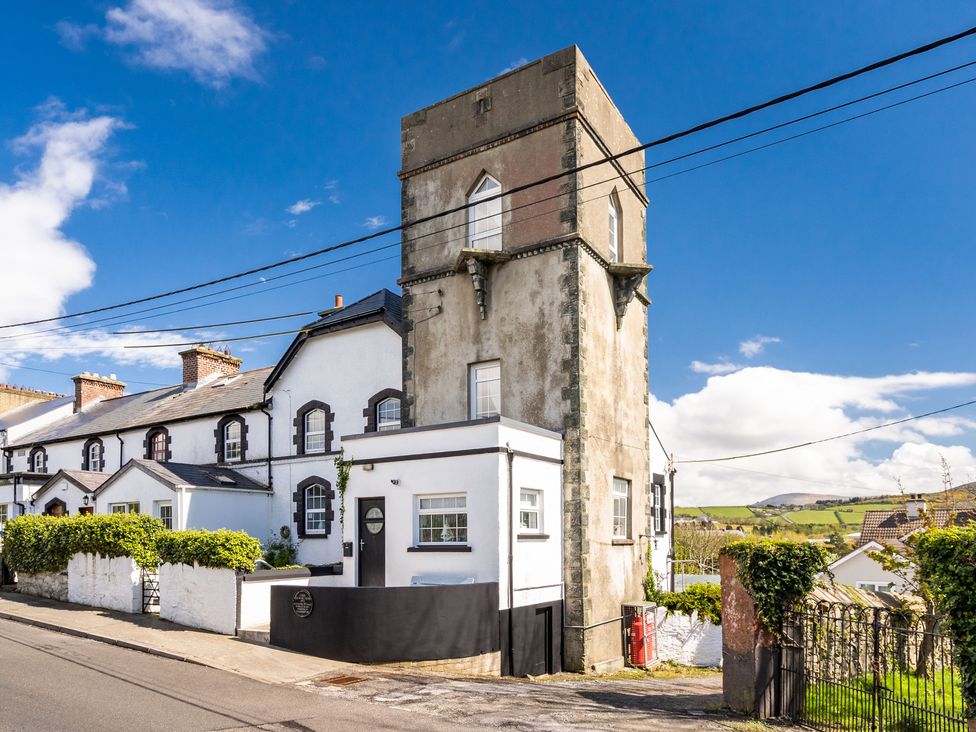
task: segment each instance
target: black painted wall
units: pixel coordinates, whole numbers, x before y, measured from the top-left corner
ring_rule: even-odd
[[[499,615],[502,674],[519,677],[543,675],[547,673],[559,673],[562,669],[562,629],[563,621],[561,601],[528,606],[516,607],[512,615],[513,654],[509,655],[509,610],[500,610]]]
[[[480,583],[465,585],[391,587],[272,587],[270,641],[272,645],[326,658],[353,662],[374,663],[434,660],[469,657],[499,650],[498,583]],[[308,590],[313,597],[313,612],[306,618],[299,618],[292,609],[292,598],[299,589]]]

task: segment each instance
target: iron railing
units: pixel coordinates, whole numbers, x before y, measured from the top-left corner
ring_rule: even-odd
[[[789,613],[784,623],[779,678],[779,710],[782,715],[819,730],[849,730],[853,732],[966,732],[966,723],[958,670],[954,664],[952,642],[944,633],[942,618],[906,609],[820,602],[802,605]]]
[[[159,581],[157,573],[148,571],[143,569],[141,575],[142,579],[143,599],[143,613],[159,613]]]

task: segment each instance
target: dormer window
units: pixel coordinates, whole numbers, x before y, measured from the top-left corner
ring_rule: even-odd
[[[468,222],[468,247],[492,250],[500,250],[502,246],[502,202],[500,197],[496,198],[501,192],[501,184],[489,175],[485,173],[469,197]]]
[[[384,400],[377,405],[376,409],[377,431],[382,431],[399,429],[401,425],[400,411],[401,403],[399,398],[392,397]]]
[[[620,261],[619,232],[619,209],[615,194],[612,194],[608,199],[608,224],[610,263],[616,263]]]

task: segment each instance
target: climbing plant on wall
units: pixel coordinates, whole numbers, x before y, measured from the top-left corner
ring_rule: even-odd
[[[344,530],[345,500],[345,495],[350,475],[352,464],[352,457],[348,461],[344,457],[344,448],[339,451],[334,461],[337,472],[336,486],[339,494],[339,505],[340,527]]]
[[[762,540],[758,541],[737,541],[723,548],[721,553],[735,560],[738,570],[738,578],[753,600],[758,618],[766,630],[779,638],[786,611],[813,590],[817,575],[826,570],[829,564],[829,556],[826,550],[818,545],[785,541]]]
[[[969,719],[976,718],[976,526],[967,526],[923,531],[915,541],[915,553],[921,574],[933,592],[937,606],[947,617],[949,631],[953,638],[955,656],[960,672],[960,684]]]

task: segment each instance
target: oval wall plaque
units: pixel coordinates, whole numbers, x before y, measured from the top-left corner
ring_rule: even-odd
[[[293,595],[292,604],[293,611],[299,618],[306,618],[310,616],[314,608],[314,602],[311,593],[306,589],[300,589]]]

